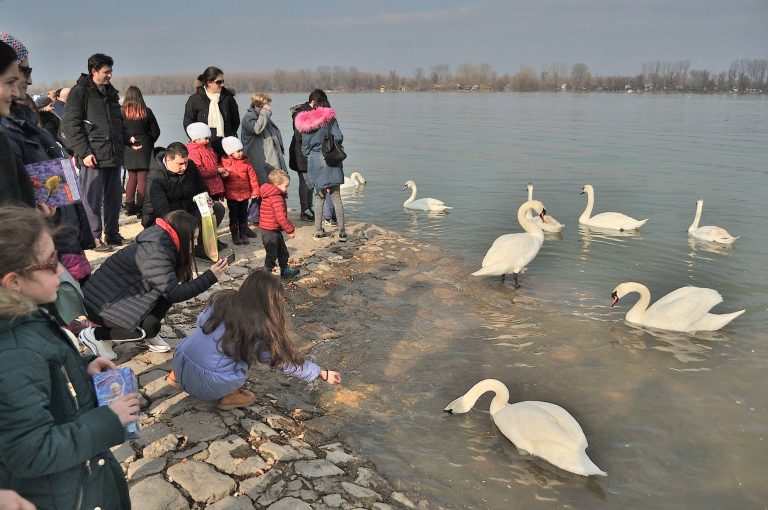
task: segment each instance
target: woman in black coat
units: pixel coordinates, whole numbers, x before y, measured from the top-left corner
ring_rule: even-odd
[[[147,175],[154,146],[160,135],[160,129],[157,121],[151,109],[146,106],[140,88],[131,85],[127,90],[122,107],[125,126],[132,139],[134,146],[141,146],[140,150],[126,150],[123,165],[128,172],[128,178],[125,188],[125,208],[128,215],[137,215],[140,219],[142,206],[146,189]]]
[[[106,358],[115,359],[116,355],[105,340],[141,340],[145,338],[149,349],[156,352],[168,352],[172,347],[159,337],[160,323],[173,303],[183,302],[207,290],[220,278],[228,264],[225,259],[219,260],[197,278],[193,278],[193,246],[199,234],[198,218],[181,210],[172,212],[138,235],[134,243],[110,256],[90,278],[83,289],[85,306],[89,320],[100,326],[95,328],[86,328],[80,334],[80,341]]]
[[[185,130],[193,122],[203,122],[211,128],[211,145],[220,156],[224,154],[221,144],[222,138],[228,136],[236,136],[240,123],[239,110],[233,93],[223,86],[224,82],[223,72],[219,68],[211,66],[196,78],[200,85],[196,88],[196,92],[189,97],[185,106],[183,125]]]

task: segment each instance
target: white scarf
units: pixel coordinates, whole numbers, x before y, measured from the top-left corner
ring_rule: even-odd
[[[206,94],[210,101],[209,105],[208,120],[208,126],[211,128],[216,130],[216,136],[221,137],[225,137],[224,128],[224,121],[219,108],[220,93],[212,93],[205,89],[204,88]]]

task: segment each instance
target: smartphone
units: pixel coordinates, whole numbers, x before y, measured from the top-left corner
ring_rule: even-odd
[[[233,264],[235,260],[235,256],[234,252],[232,252],[227,256],[226,260],[228,264],[229,265]]]

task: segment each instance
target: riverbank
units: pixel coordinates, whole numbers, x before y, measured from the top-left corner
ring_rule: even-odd
[[[113,449],[128,478],[133,507],[150,510],[198,508],[237,509],[253,508],[294,509],[361,508],[383,510],[394,508],[438,508],[418,496],[401,492],[376,471],[376,466],[338,438],[346,423],[338,406],[354,405],[354,396],[343,385],[331,387],[320,382],[307,384],[260,366],[252,367],[246,387],[258,396],[254,406],[222,412],[211,402],[201,402],[168,385],[164,379],[171,367],[172,353],[156,353],[144,350],[136,343],[117,344],[118,365],[132,368],[139,379],[142,404],[141,438]],[[286,295],[297,345],[305,356],[344,374],[344,366],[337,366],[335,352],[346,334],[354,333],[355,326],[340,327],[337,320],[344,306],[326,298],[332,289],[351,281],[349,260],[357,253],[364,253],[368,261],[387,261],[394,256],[377,246],[383,238],[395,239],[399,237],[371,225],[353,224],[348,228],[349,242],[338,243],[335,237],[318,241],[312,238],[313,228],[290,213],[297,228],[296,238],[288,241],[292,262],[302,269],[302,276],[286,285]],[[264,251],[259,238],[247,246],[233,246],[237,260],[222,280],[209,291],[192,300],[174,306],[167,316],[160,334],[173,346],[194,329],[196,318],[213,291],[236,287],[251,270],[262,267]],[[131,239],[142,230],[137,221],[121,217],[121,234]],[[95,267],[110,254],[87,253]],[[229,235],[220,235],[221,241],[230,242]]]

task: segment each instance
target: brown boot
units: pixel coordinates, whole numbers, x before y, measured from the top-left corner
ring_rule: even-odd
[[[247,221],[244,223],[239,224],[239,229],[241,244],[247,245],[250,244],[247,234],[249,230]]]
[[[230,224],[230,230],[232,237],[233,244],[238,245],[239,245],[243,244],[240,233],[239,225],[234,225]]]
[[[229,410],[240,407],[246,407],[253,404],[255,402],[256,398],[254,393],[248,390],[241,388],[219,399],[217,407],[222,410]]]
[[[181,388],[181,386],[178,382],[175,377],[174,371],[172,369],[169,373],[165,378],[169,385],[175,388]]]

